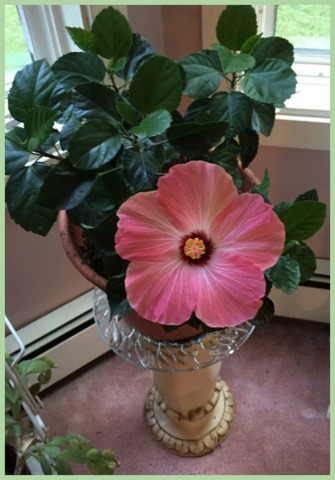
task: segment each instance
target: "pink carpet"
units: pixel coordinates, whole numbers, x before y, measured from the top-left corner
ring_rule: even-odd
[[[122,466],[115,471],[119,475],[330,475],[329,445],[330,441],[328,410],[329,402],[329,325],[286,319],[276,319],[264,333],[257,330],[239,351],[222,362],[222,377],[229,385],[235,398],[236,408],[236,418],[231,434],[215,451],[208,455],[196,458],[186,458],[173,455],[158,444],[151,438],[143,419],[143,407],[146,395],[151,385],[150,372],[131,365],[109,353],[48,390],[43,396],[44,409],[41,415],[51,435],[75,432],[83,434],[98,447],[112,449]],[[85,475],[87,471],[80,467],[75,472]]]

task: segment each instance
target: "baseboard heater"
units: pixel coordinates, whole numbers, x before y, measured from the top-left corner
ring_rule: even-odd
[[[86,293],[16,331],[25,346],[24,359],[46,356],[53,360],[57,367],[53,372],[52,378],[48,385],[50,386],[109,351],[109,347],[103,341],[94,323],[93,310],[93,289]],[[6,340],[6,349],[11,355],[16,355],[19,350],[18,344],[12,335],[7,335]]]
[[[53,384],[84,366],[110,350],[103,340],[94,323],[93,312],[93,291],[92,289],[74,300],[22,328],[17,333],[26,347],[24,359],[45,355],[52,359],[58,367],[53,372],[53,376],[49,385]],[[329,323],[330,313],[330,287],[329,260],[318,260],[318,266],[315,276],[307,283],[301,286],[289,296],[280,290],[273,288],[270,297],[275,302],[276,316]],[[14,338],[10,334],[6,339],[6,351],[14,355],[18,352],[19,348]]]

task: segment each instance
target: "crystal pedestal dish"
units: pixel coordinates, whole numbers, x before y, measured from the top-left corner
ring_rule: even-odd
[[[145,420],[153,436],[160,444],[176,454],[184,456],[199,456],[211,452],[226,438],[231,429],[235,414],[233,396],[228,386],[220,377],[221,361],[226,357],[234,353],[250,336],[254,328],[252,324],[247,322],[238,326],[205,333],[188,339],[178,340],[157,340],[141,333],[127,323],[126,316],[120,315],[111,316],[106,294],[97,287],[94,292],[94,316],[97,327],[103,339],[116,354],[132,364],[152,371],[153,385],[147,396],[145,404]]]

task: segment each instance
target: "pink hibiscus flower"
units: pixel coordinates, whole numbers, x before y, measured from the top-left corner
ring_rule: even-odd
[[[157,191],[138,193],[128,199],[118,210],[118,228],[115,239],[117,253],[130,262],[126,273],[125,286],[129,303],[139,315],[150,321],[167,325],[180,325],[186,322],[193,313],[208,326],[220,328],[239,324],[254,317],[261,306],[265,290],[264,270],[275,264],[283,249],[285,237],[284,225],[260,195],[247,193],[239,195],[230,175],[220,166],[197,160],[175,166],[159,179]]]

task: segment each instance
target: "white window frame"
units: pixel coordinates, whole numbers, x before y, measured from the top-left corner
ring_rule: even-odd
[[[317,58],[316,57],[308,59],[304,55],[300,55],[296,53],[293,67],[297,75],[298,83],[297,92],[301,91],[303,100],[300,100],[299,94],[295,95],[291,99],[286,102],[287,108],[280,109],[280,113],[284,115],[304,116],[316,118],[330,118],[330,100],[328,97],[328,108],[319,109],[313,107],[313,103],[319,101],[318,90],[318,86],[322,88],[324,86],[328,91],[330,96],[330,64],[324,61],[321,57]],[[256,11],[259,33],[263,32],[264,37],[275,35],[276,11],[278,5],[253,5]],[[310,103],[307,108],[301,106],[307,97]]]
[[[290,116],[283,109],[276,116],[276,121],[272,132],[269,137],[260,136],[260,144],[266,146],[288,148],[294,148],[327,151],[330,151],[330,118],[318,115],[318,112],[313,112],[313,115],[307,115],[307,110],[294,111]],[[223,9],[223,5],[214,5],[208,6],[202,5],[202,48],[211,48],[212,43],[217,43],[215,31],[217,20]],[[263,14],[263,20],[258,18],[259,28],[264,32],[264,36],[272,34],[272,27],[274,20],[270,14],[271,10],[267,8],[269,5],[258,5],[257,7],[265,8],[268,13],[265,23],[265,17]]]

